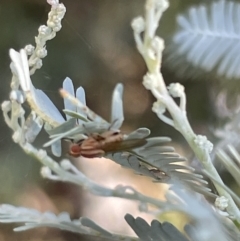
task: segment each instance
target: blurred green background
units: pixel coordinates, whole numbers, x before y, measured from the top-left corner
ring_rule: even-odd
[[[169,136],[174,140],[176,146],[182,146],[186,155],[191,158],[191,153],[182,137],[173,129],[160,121],[151,110],[151,106],[154,100],[150,93],[142,87],[142,78],[146,71],[145,65],[141,57],[136,50],[130,23],[133,18],[143,13],[144,0],[65,0],[63,2],[67,8],[67,12],[62,23],[63,27],[55,39],[47,43],[48,56],[43,60],[43,66],[32,78],[34,85],[44,91],[59,108],[63,107],[58,91],[65,77],[69,77],[73,80],[75,87],[83,86],[86,92],[88,106],[108,120],[110,115],[111,97],[113,89],[117,82],[122,82],[125,88],[124,95],[124,104],[125,122],[122,130],[131,131],[139,127],[148,127],[154,135]],[[13,143],[10,132],[1,116],[0,129],[0,203],[8,203],[38,208],[43,211],[49,209],[57,212],[66,210],[70,212],[72,216],[76,218],[80,216],[85,204],[81,205],[81,194],[78,187],[50,182],[41,178],[39,173],[40,167],[39,163],[23,153],[17,145]],[[30,43],[34,45],[34,38],[37,34],[37,30],[40,25],[45,24],[50,7],[44,0],[0,0],[0,7],[0,71],[1,84],[0,93],[1,102],[8,99],[11,74],[9,67],[10,61],[8,54],[9,48],[19,49]],[[199,81],[178,78],[170,66],[163,68],[163,73],[166,83],[177,82],[183,83],[186,89],[187,99],[188,116],[195,131],[200,134],[210,134],[209,127],[216,122],[214,107],[211,101],[211,93],[209,86],[213,85],[210,79],[204,77]],[[12,225],[0,225],[0,241],[5,240],[80,240],[80,236],[54,230],[30,231],[18,234],[12,233]],[[190,6],[204,1],[183,0],[171,0],[169,9],[164,15],[160,25],[159,34],[165,38],[167,44],[176,27],[175,19],[177,14],[185,10]],[[42,135],[36,143],[37,147],[46,141],[46,135]]]

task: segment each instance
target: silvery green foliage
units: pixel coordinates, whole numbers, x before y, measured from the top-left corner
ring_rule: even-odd
[[[51,145],[53,153],[58,156],[61,154],[61,139],[66,138],[77,140],[86,139],[90,133],[102,133],[110,129],[117,130],[120,128],[124,119],[123,112],[123,103],[122,99],[123,91],[123,85],[118,83],[113,92],[111,118],[111,123],[105,120],[91,110],[86,105],[85,94],[83,88],[79,87],[76,92],[76,100],[75,96],[73,84],[70,78],[66,78],[63,83],[63,91],[66,91],[64,103],[65,105],[66,121],[55,106],[43,91],[35,89],[28,75],[28,69],[24,67],[27,63],[26,56],[23,51],[17,52],[11,49],[10,54],[13,62],[11,67],[17,69],[16,74],[18,77],[21,88],[27,96],[28,102],[37,109],[37,114],[45,120],[45,128],[50,135],[51,140],[45,146]],[[140,128],[127,135],[124,135],[122,149],[112,153],[105,154],[112,154],[112,159],[121,165],[132,169],[139,174],[148,176],[152,178],[156,181],[167,183],[171,183],[175,180],[180,180],[184,181],[194,189],[205,194],[211,194],[210,190],[201,185],[206,183],[201,176],[193,173],[194,170],[186,165],[174,164],[177,162],[183,162],[186,160],[176,153],[172,147],[165,145],[171,140],[167,137],[163,137],[147,138],[151,131],[146,128]],[[36,129],[39,133],[40,128]],[[57,125],[54,129],[52,127]]]
[[[175,190],[175,194],[168,193],[166,197],[166,201],[161,204],[162,208],[157,211],[159,215],[173,210],[181,212],[187,215],[190,219],[192,224],[188,224],[185,229],[192,241],[207,241],[211,240],[226,241],[237,241],[240,234],[238,230],[225,218],[213,212],[212,208],[198,196],[192,193]],[[38,211],[21,207],[16,207],[4,204],[0,206],[0,222],[5,223],[23,223],[25,226],[20,226],[14,229],[16,231],[22,231],[34,228],[43,227],[52,227],[77,233],[88,234],[108,238],[112,240],[135,240],[135,238],[114,234],[104,229],[88,218],[82,217],[77,220],[71,220],[68,213],[61,213],[57,215],[50,212],[41,213]],[[161,224],[158,220],[153,220],[150,226],[144,219],[140,218],[134,219],[130,214],[126,214],[125,219],[141,240],[158,241],[158,240],[171,241],[188,241],[190,239],[169,223],[165,223]]]
[[[198,196],[191,193],[181,191],[174,189],[177,195],[178,196],[174,196],[169,192],[166,197],[168,205],[166,205],[166,209],[162,211],[162,213],[172,210],[179,211],[186,214],[191,219],[190,223],[185,226],[186,236],[177,230],[172,224],[168,223],[161,223],[157,220],[153,220],[150,226],[143,218],[138,218],[134,219],[131,215],[127,214],[125,218],[128,223],[139,237],[142,240],[149,240],[156,241],[160,240],[167,241],[207,241],[211,240],[226,241],[235,241],[239,240],[240,233],[228,220],[213,212],[212,208]]]
[[[117,150],[112,153],[106,153],[106,156],[122,166],[132,169],[138,174],[151,177],[155,182],[172,183],[177,180],[180,180],[187,185],[189,185],[197,191],[207,195],[212,195],[211,190],[204,186],[208,183],[203,180],[202,176],[193,173],[194,169],[187,165],[184,165],[185,159],[175,152],[173,147],[165,145],[172,140],[167,137],[160,137],[148,138],[150,130],[146,128],[140,128],[130,133],[124,135],[124,139],[121,145],[121,150]],[[76,107],[73,102],[66,98],[64,99],[65,111],[67,115],[67,121],[55,128],[49,131],[50,137],[53,139],[44,145],[45,146],[54,145],[55,143],[64,138],[75,140],[85,139],[92,133],[102,133],[110,129],[117,130],[120,128],[124,119],[123,112],[123,103],[122,99],[123,91],[123,84],[117,84],[113,92],[112,101],[111,118],[111,122],[106,121],[92,111],[86,106],[79,108]],[[71,96],[75,96],[73,84],[70,78],[66,78],[63,83],[63,89],[67,91]],[[84,89],[81,87],[77,89],[76,94],[81,90],[81,95],[79,94],[77,98],[82,103],[86,104]],[[183,164],[179,164],[181,161]]]
[[[187,161],[175,152],[173,148],[167,145],[171,138],[165,137],[159,137],[149,138],[150,131],[146,128],[140,128],[124,136],[121,148],[106,154],[116,162],[124,167],[131,168],[138,174],[149,176],[155,181],[172,184],[173,193],[168,191],[163,201],[145,195],[139,192],[132,187],[119,185],[114,188],[102,186],[87,177],[67,159],[57,162],[43,149],[38,150],[31,144],[40,132],[43,125],[52,140],[45,145],[51,145],[53,153],[57,155],[61,155],[61,139],[68,138],[74,141],[87,139],[93,133],[102,133],[108,130],[119,130],[124,120],[122,99],[123,91],[123,85],[118,83],[113,92],[111,116],[109,122],[105,120],[87,107],[83,88],[79,87],[75,93],[71,79],[66,78],[63,83],[63,88],[60,92],[64,98],[66,118],[61,115],[59,111],[43,91],[37,89],[33,86],[30,76],[37,69],[41,67],[41,58],[46,56],[45,42],[52,38],[61,27],[61,20],[65,12],[65,7],[56,0],[48,0],[52,7],[49,17],[48,26],[41,26],[36,42],[38,51],[32,53],[33,47],[29,46],[19,52],[10,50],[12,76],[10,100],[6,101],[1,105],[6,123],[13,131],[13,139],[28,155],[32,155],[44,165],[41,171],[43,177],[55,181],[68,182],[82,187],[92,194],[104,197],[114,197],[137,201],[140,211],[160,215],[174,211],[186,214],[190,220],[186,230],[188,237],[182,234],[173,226],[169,224],[161,224],[156,220],[152,222],[151,226],[141,218],[134,219],[131,215],[126,215],[126,220],[140,238],[141,240],[190,241],[207,241],[211,240],[226,241],[234,241],[239,240],[239,232],[228,218],[231,213],[235,219],[239,218],[239,209],[231,204],[231,196],[239,204],[239,198],[226,187],[214,172],[214,168],[210,165],[210,170],[213,177],[206,172],[208,176],[225,196],[216,198],[215,204],[216,210],[203,197],[192,190],[209,195],[211,191],[204,187],[205,182],[201,176],[194,174],[194,170],[187,166],[180,165],[176,162],[183,162]],[[144,81],[145,87],[153,90],[158,100],[153,107],[162,120],[178,129],[182,127],[189,127],[186,116],[186,99],[183,86],[179,84],[171,84],[166,91],[156,93],[162,80],[160,70],[163,41],[155,35],[159,19],[169,3],[165,0],[159,1],[149,0],[146,6],[146,20],[138,16],[133,23],[135,37],[140,52],[145,58],[146,62],[152,73],[147,75]],[[19,231],[46,226],[58,228],[78,233],[87,234],[114,240],[136,240],[136,238],[111,233],[87,218],[72,221],[67,213],[54,214],[49,212],[41,213],[35,210],[14,207],[9,205],[0,205],[0,222],[7,223],[19,222],[25,224],[14,231]],[[195,143],[199,151],[198,158],[210,163],[209,153],[213,147],[206,137],[192,133],[191,138],[193,148]],[[163,116],[168,101],[174,106],[170,94],[174,97],[180,97],[180,106],[175,108],[183,121],[178,122],[174,112],[169,111],[174,119]],[[223,159],[227,160],[227,167],[236,180],[240,174],[233,162],[226,154]],[[26,119],[23,103],[27,100],[32,110],[30,116]],[[236,160],[240,159],[236,151],[230,150]],[[193,132],[191,128],[182,128],[188,132]],[[144,44],[141,39],[144,35]],[[27,54],[37,58],[28,57]],[[225,209],[230,212],[224,213]],[[185,122],[185,126],[180,124]],[[163,82],[161,87],[165,86]]]
[[[177,18],[178,30],[174,35],[171,43],[167,51],[169,54],[167,61],[170,67],[176,68],[178,73],[189,74],[188,71],[191,71],[189,66],[209,72],[209,71],[216,70],[217,75],[225,76],[228,78],[240,78],[240,71],[239,67],[240,63],[240,45],[239,41],[240,37],[240,28],[239,24],[240,18],[240,4],[232,1],[221,0],[219,1],[213,1],[209,4],[196,6],[191,7],[186,13],[178,16]]]
[[[153,220],[150,226],[143,218],[139,217],[135,219],[132,215],[128,214],[126,216],[125,214],[125,219],[129,225],[134,231],[141,240],[150,241],[166,241],[164,240],[171,241],[177,241],[175,240],[182,241],[189,241],[189,239],[180,232],[175,226],[168,222],[161,223],[157,220]]]
[[[0,223],[22,223],[25,225],[14,228],[16,232],[29,230],[34,228],[45,227],[57,228],[63,230],[81,234],[85,234],[95,236],[101,236],[102,238],[106,238],[116,240],[136,240],[132,237],[130,237],[113,234],[101,227],[91,220],[85,217],[80,218],[75,220],[71,220],[69,213],[63,212],[57,215],[51,212],[42,213],[34,209],[27,208],[21,207],[15,207],[11,205],[4,204],[0,206]]]
[[[218,156],[225,167],[231,174],[235,180],[239,187],[240,187],[240,181],[239,176],[240,178],[240,167],[239,169],[240,163],[240,155],[239,153],[233,146],[229,145],[227,146],[227,150],[229,154],[227,154],[227,152],[220,149],[217,150],[217,156]]]
[[[219,139],[218,143],[215,146],[215,151],[218,149],[223,149],[224,151],[228,151],[227,150],[228,145],[232,146],[238,150],[239,152],[240,140],[240,111],[239,107],[240,105],[239,98],[238,98],[234,107],[229,108],[227,105],[227,96],[226,92],[220,92],[217,97],[217,101],[216,106],[218,116],[223,119],[226,119],[227,121],[223,127],[215,129],[214,132],[215,136]]]

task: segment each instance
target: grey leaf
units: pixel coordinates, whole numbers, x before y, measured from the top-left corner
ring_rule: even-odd
[[[83,88],[84,87],[80,87],[78,88],[77,88],[76,92],[76,96],[79,100],[79,102],[80,100],[82,104],[86,105],[86,101],[85,92]]]
[[[240,170],[239,166],[240,160],[240,156],[236,149],[233,146],[229,145],[227,145],[229,153],[230,151],[231,156],[227,154],[227,153],[220,149],[217,151],[217,155],[227,170],[228,170],[235,180],[237,183],[239,187],[240,185],[240,179],[239,181],[240,174]]]
[[[74,96],[75,95],[74,91],[74,87],[72,81],[69,77],[66,77],[64,81],[63,82],[63,89],[67,91],[69,93]],[[69,99],[65,98],[64,99],[64,105],[65,109],[75,112],[76,111],[76,107]],[[66,115],[67,119],[68,119],[72,118],[68,115]]]
[[[124,140],[133,139],[142,139],[150,135],[150,130],[147,128],[140,128],[136,130],[127,135],[126,136],[125,138],[124,136]]]
[[[145,221],[144,225],[137,222],[136,221],[130,214],[126,214],[124,218],[129,225],[139,237],[141,240],[152,241],[150,233],[150,229],[148,224]]]
[[[80,218],[80,221],[82,225],[93,229],[99,232],[100,233],[104,234],[106,236],[112,237],[112,234],[110,233],[106,230],[101,227],[91,220],[85,217],[81,217],[83,218]]]
[[[72,119],[74,118],[70,119],[66,121],[62,124],[55,128],[47,130],[48,134],[51,136],[61,134],[66,132],[72,129],[76,126],[76,119]]]
[[[238,67],[240,64],[240,44],[239,40],[240,36],[240,29],[239,25],[240,15],[240,4],[235,2],[229,1],[221,0],[219,1],[215,1],[210,4],[193,7],[189,9],[187,14],[178,16],[177,21],[179,29],[174,35],[172,44],[169,47],[173,56],[172,61],[170,59],[168,63],[175,67],[174,61],[175,63],[177,62],[173,59],[180,60],[179,68],[183,62],[183,59],[187,59],[184,64],[187,65],[186,62],[192,65],[208,72],[216,69],[218,75],[223,75],[229,78],[240,78],[240,70]]]
[[[122,99],[123,91],[123,85],[119,83],[120,84],[117,84],[113,92],[112,100],[111,117],[111,123],[114,123],[114,126],[112,126],[113,129],[117,129],[118,130],[121,126],[124,119],[123,110],[123,103]]]
[[[38,118],[34,112],[31,112],[27,119],[26,120],[24,124],[25,136],[27,142],[32,143],[38,135],[40,132],[42,128],[43,124],[43,122],[39,116]]]
[[[86,113],[81,113],[69,110],[64,109],[63,112],[69,116],[69,117],[74,118],[78,120],[78,123],[81,119],[81,122],[79,123],[84,123],[89,121],[87,118]]]
[[[161,224],[159,221],[155,220],[152,221],[151,226],[142,218],[138,217],[139,218],[134,219],[132,215],[126,213],[125,218],[125,219],[134,231],[139,237],[143,241],[147,240],[152,241],[189,241],[189,239],[180,232],[176,227],[171,224],[167,222],[165,222]]]
[[[60,157],[62,153],[61,140],[58,140],[54,142],[51,146],[51,150],[54,156],[59,157]]]
[[[81,87],[79,87],[76,91],[76,97],[80,102],[86,106],[86,101],[85,92],[83,88]],[[77,108],[77,112],[82,115],[86,117],[85,118],[87,117],[86,113],[85,113],[80,109],[82,108]]]
[[[44,115],[48,116],[49,119],[53,119],[55,122],[62,123],[65,121],[63,117],[57,108],[49,98],[43,91],[38,89],[34,89],[34,93],[35,103],[36,103],[38,107]]]

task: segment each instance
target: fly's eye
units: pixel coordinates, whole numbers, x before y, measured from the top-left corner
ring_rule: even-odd
[[[111,135],[115,136],[119,134],[121,132],[115,132]]]
[[[72,153],[77,153],[81,151],[81,149],[79,145],[72,145],[71,150]]]

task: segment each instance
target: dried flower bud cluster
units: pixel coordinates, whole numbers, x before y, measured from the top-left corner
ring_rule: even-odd
[[[158,81],[158,80],[155,75],[148,72],[143,78],[143,84],[145,88],[150,90],[154,88],[157,88],[159,84]]]
[[[66,10],[65,6],[62,4],[57,3],[57,1],[54,2],[56,3],[52,5],[52,8],[49,14],[48,13],[48,17],[47,26],[51,28],[52,28],[53,31],[56,32],[60,31],[61,27],[62,27],[61,22],[65,14]]]
[[[194,141],[200,148],[205,150],[209,153],[211,153],[213,149],[213,144],[209,141],[208,141],[206,136],[201,135],[197,135]]]
[[[222,196],[218,197],[217,197],[215,201],[215,206],[222,211],[226,209],[228,207],[228,203],[229,201],[226,197]]]
[[[171,95],[176,98],[177,97],[182,97],[182,96],[184,93],[184,86],[178,83],[173,83],[168,86],[168,90]]]
[[[135,20],[134,18],[131,24],[131,26],[134,31],[134,32],[138,33],[142,33],[144,31],[145,27],[145,19],[144,21],[143,17],[139,16],[140,17],[136,17]]]
[[[62,27],[61,22],[65,14],[66,10],[65,6],[57,1],[52,0],[47,2],[52,6],[51,10],[48,15],[47,27],[46,25],[44,25],[40,26],[38,30],[38,35],[35,39],[36,45],[36,49],[35,47],[31,45],[27,45],[25,48],[27,55],[32,55],[29,59],[30,75],[34,74],[36,70],[41,68],[42,66],[42,59],[47,56],[46,43],[46,41],[53,39],[56,35],[56,31],[57,33],[61,28]]]

